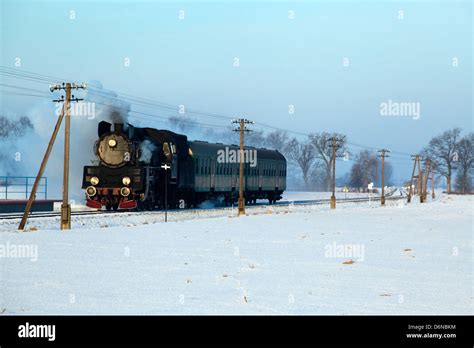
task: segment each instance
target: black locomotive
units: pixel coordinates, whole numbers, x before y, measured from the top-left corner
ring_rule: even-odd
[[[239,147],[235,145],[226,145],[219,143],[210,143],[202,141],[188,141],[186,136],[166,130],[134,127],[130,124],[114,123],[112,131],[112,124],[102,120],[98,126],[98,139],[94,146],[99,161],[98,165],[84,167],[82,188],[86,190],[87,206],[99,209],[105,206],[107,210],[129,209],[150,210],[164,207],[165,187],[168,197],[168,208],[195,207],[203,201],[216,198],[221,199],[227,205],[237,201],[239,189]],[[283,192],[286,188],[286,159],[279,151],[260,148],[244,147],[244,196],[247,204],[255,203],[257,199],[268,199],[270,204],[280,199]],[[170,167],[167,171],[161,167],[165,164]]]

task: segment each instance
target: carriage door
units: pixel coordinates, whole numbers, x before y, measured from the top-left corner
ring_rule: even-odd
[[[263,170],[265,163],[264,161],[263,165],[257,167],[258,169],[258,174],[257,172],[258,178],[258,189],[261,190],[262,188],[263,179],[262,174],[263,176]]]

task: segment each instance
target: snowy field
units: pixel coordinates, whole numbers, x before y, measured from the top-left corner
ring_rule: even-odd
[[[57,218],[34,219],[29,222],[29,232],[17,233],[15,220],[0,220],[0,313],[9,314],[473,314],[473,245],[472,224],[474,196],[440,196],[436,201],[425,204],[388,201],[386,208],[376,203],[340,204],[332,212],[327,205],[282,207],[261,206],[247,210],[248,216],[236,218],[229,209],[199,212],[170,213],[170,222],[165,224],[161,213],[133,214],[112,214],[92,218],[74,217],[72,231],[59,232]],[[23,249],[23,255],[13,255]]]

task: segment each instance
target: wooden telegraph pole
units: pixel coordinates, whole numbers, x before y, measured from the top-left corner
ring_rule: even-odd
[[[426,202],[427,198],[428,188],[428,181],[431,174],[432,169],[431,166],[431,161],[430,159],[426,159],[425,162],[424,175],[422,175],[423,179],[422,186],[423,184],[422,198],[422,202]]]
[[[71,220],[71,211],[68,197],[69,177],[69,170],[70,148],[70,109],[71,87],[71,83],[66,83],[65,91],[66,95],[65,102],[65,128],[64,151],[64,158],[63,181],[63,201],[61,207],[61,230],[70,229],[71,225],[70,218]]]
[[[423,203],[423,181],[421,169],[421,156],[419,155],[418,154],[417,159],[418,174],[417,179],[417,188],[419,196],[420,202],[421,203]]]
[[[337,151],[340,146],[341,148],[341,142],[345,139],[340,139],[334,136],[330,138],[329,137],[330,143],[329,147],[332,147],[332,195],[330,201],[330,205],[331,209],[335,209],[336,207],[335,186],[335,168],[336,168],[335,164],[337,155]]]
[[[255,122],[243,118],[237,119],[232,121],[233,124],[239,124],[239,128],[233,130],[240,133],[240,148],[239,165],[240,163],[239,170],[239,189],[238,210],[238,215],[245,215],[245,210],[244,187],[244,132],[250,132],[251,130],[246,128],[245,124],[252,124]]]
[[[25,210],[18,228],[20,230],[24,230],[27,220],[29,214],[34,200],[35,200],[36,192],[41,178],[53,147],[56,138],[62,122],[64,116],[64,112],[65,108],[63,107],[57,121],[49,142],[38,172],[29,197],[28,201],[26,205]]]
[[[411,198],[413,194],[413,182],[416,165],[416,159],[414,159],[414,163],[412,173],[410,180],[409,188],[409,192],[407,198],[407,203],[409,203],[411,202]],[[412,154],[412,158],[413,160],[413,156]]]
[[[432,194],[432,199],[435,199],[435,165],[432,160],[431,162],[431,166],[432,172],[431,176]]]
[[[412,196],[414,195],[413,184],[414,179],[417,178],[417,189],[420,193],[421,189],[420,182],[421,178],[420,159],[421,157],[418,153],[417,155],[413,155],[411,156],[414,161],[414,164],[410,181],[409,193],[407,199],[407,203],[410,203],[411,201]],[[415,176],[415,171],[417,164],[418,166],[418,174],[419,175]],[[420,196],[420,203],[422,199],[420,194]]]
[[[61,208],[61,229],[70,229],[70,206],[68,200],[68,193],[70,146],[70,112],[69,107],[71,101],[78,101],[82,100],[71,95],[71,89],[85,89],[87,85],[83,84],[77,85],[73,83],[62,83],[61,85],[57,84],[50,87],[50,91],[53,92],[57,90],[65,90],[66,94],[66,99],[63,95],[60,99],[54,100],[54,102],[62,102],[64,103],[54,129],[34,183],[29,199],[26,205],[24,213],[18,229],[20,230],[24,230],[34,199],[35,201],[36,193],[40,179],[44,171],[63,119],[66,115],[65,128],[64,159],[63,188],[63,200]]]
[[[426,159],[425,162],[425,169],[426,175],[424,179],[423,201],[423,202],[427,202],[428,188],[429,181],[431,178],[431,195],[433,200],[435,197],[435,190],[434,192],[435,184],[435,166],[434,162],[430,159]]]
[[[390,157],[385,153],[389,153],[390,151],[386,149],[381,149],[380,151],[379,149],[380,154],[379,157],[381,157],[381,182],[381,191],[382,189],[381,196],[381,205],[385,205],[385,189],[384,191],[385,183],[384,177],[385,167],[385,158],[388,157]]]

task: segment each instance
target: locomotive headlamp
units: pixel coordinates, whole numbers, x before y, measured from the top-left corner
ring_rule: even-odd
[[[94,176],[94,178],[93,176],[90,180],[90,183],[95,186],[96,185],[99,183],[99,178]]]
[[[122,187],[120,191],[120,194],[125,197],[127,197],[130,193],[130,189],[127,187]]]
[[[97,192],[96,188],[93,186],[88,186],[86,190],[86,194],[90,197],[94,196]]]
[[[117,145],[117,141],[114,139],[109,139],[108,143],[109,147],[113,148],[114,147]]]
[[[124,185],[129,185],[131,181],[130,177],[126,176],[127,177],[123,177],[122,182]]]

